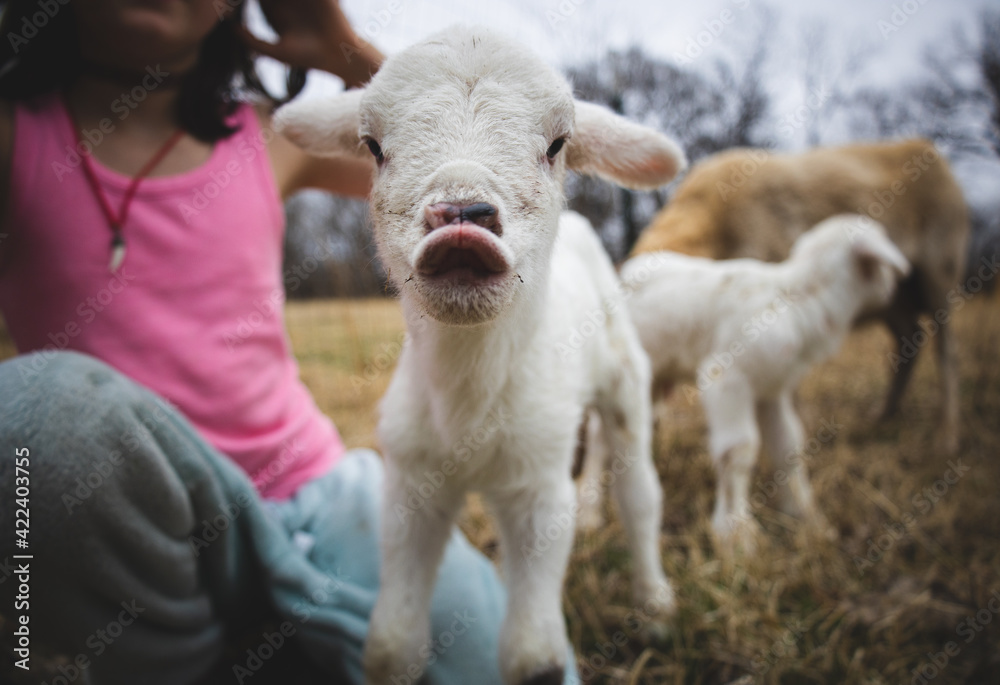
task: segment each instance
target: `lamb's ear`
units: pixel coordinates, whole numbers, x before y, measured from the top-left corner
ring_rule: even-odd
[[[596,175],[622,186],[641,190],[657,188],[671,181],[687,164],[686,157],[678,144],[666,136],[650,128],[633,123],[599,105],[577,101],[575,105],[575,125],[573,134],[567,145],[567,168],[586,174]]]
[[[360,123],[359,107],[364,90],[358,89],[343,92],[331,97],[294,101],[279,108],[272,118],[275,130],[312,155],[321,156],[370,156],[370,152],[362,145],[358,132]]]
[[[858,261],[861,273],[866,279],[871,279],[877,271],[878,264],[885,264],[892,268],[897,278],[902,278],[908,275],[911,269],[910,263],[898,248],[890,240],[884,233],[876,231],[868,231],[854,238],[851,249],[855,257]]]

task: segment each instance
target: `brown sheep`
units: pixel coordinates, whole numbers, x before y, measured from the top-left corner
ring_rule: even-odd
[[[936,339],[942,398],[940,447],[949,452],[957,450],[959,421],[957,361],[950,325],[951,305],[963,299],[956,286],[963,271],[969,230],[966,202],[949,166],[930,141],[917,139],[899,142],[816,149],[800,154],[777,155],[761,149],[735,149],[711,157],[694,166],[666,207],[656,217],[637,242],[632,254],[664,250],[717,259],[750,257],[770,261],[785,260],[796,237],[820,221],[840,213],[866,214],[886,225],[889,235],[913,266],[913,273],[900,287],[890,307],[876,314],[887,324],[897,342],[897,352],[889,357],[894,374],[882,418],[895,414],[915,364],[916,352],[931,336]],[[922,328],[917,321],[922,312],[935,318]]]

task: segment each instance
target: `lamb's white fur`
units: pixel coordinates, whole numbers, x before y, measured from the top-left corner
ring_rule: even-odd
[[[306,149],[322,154],[368,154],[357,138],[377,141],[385,157],[373,181],[372,214],[379,253],[399,291],[410,336],[382,405],[379,435],[387,466],[381,591],[373,613],[365,653],[366,677],[374,685],[423,665],[429,638],[428,605],[442,551],[466,491],[482,491],[498,522],[510,599],[501,636],[500,668],[507,683],[562,683],[568,644],[561,609],[561,587],[572,542],[576,497],[570,473],[578,426],[586,407],[594,407],[606,421],[609,446],[623,455],[628,467],[616,478],[618,501],[633,553],[633,590],[637,600],[670,612],[674,599],[661,565],[658,540],[662,497],[650,453],[649,363],[621,302],[616,274],[590,226],[578,215],[561,213],[566,168],[595,173],[630,187],[652,187],[668,182],[686,162],[676,145],[661,134],[628,122],[605,109],[573,101],[567,81],[523,48],[480,29],[453,28],[388,60],[362,95],[348,94],[329,104],[290,104],[276,115],[283,132]],[[494,204],[501,227],[498,235],[463,223],[460,228],[487,245],[509,267],[486,282],[462,282],[425,277],[419,265],[436,233],[425,220],[425,208],[440,202]],[[568,136],[565,150],[550,161],[545,152],[555,139]],[[418,491],[430,472],[443,474],[432,494]],[[587,330],[580,345],[568,346],[573,333]],[[414,493],[423,504],[413,508],[406,503]]]
[[[899,278],[907,274],[911,266],[886,235],[884,226],[859,215],[840,215],[822,222],[797,240],[787,261],[776,264],[749,259],[719,261],[667,252],[646,253],[628,260],[622,270],[623,285],[630,293],[628,308],[653,366],[655,387],[697,380],[710,433],[710,453],[718,475],[716,502],[712,523],[716,535],[749,549],[754,531],[748,503],[750,480],[760,446],[788,475],[787,481],[779,480],[778,504],[785,512],[819,523],[823,520],[815,509],[805,467],[801,465],[804,432],[791,397],[805,371],[836,352],[859,312],[887,304]]]

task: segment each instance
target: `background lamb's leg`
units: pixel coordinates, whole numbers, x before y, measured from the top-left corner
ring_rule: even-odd
[[[710,436],[710,452],[718,480],[715,507],[712,519],[712,529],[724,548],[738,546],[745,552],[752,552],[759,528],[751,513],[748,499],[752,473],[760,447],[760,440],[755,413],[755,400],[752,388],[741,373],[731,369],[720,376],[703,390],[702,395]]]
[[[585,439],[585,451],[579,485],[579,511],[577,525],[580,530],[593,530],[602,527],[605,522],[603,510],[603,492],[604,484],[600,481],[607,464],[607,449],[605,441],[603,422],[599,415],[595,412],[588,410],[585,414],[583,435]]]
[[[885,315],[885,322],[889,328],[896,348],[890,366],[891,375],[889,392],[877,420],[884,421],[898,412],[902,396],[908,384],[915,366],[920,348],[913,344],[915,334],[921,330],[918,324],[919,314],[913,303],[911,294],[902,290],[908,286],[905,282],[899,285],[900,290]]]
[[[801,422],[794,408],[791,390],[787,390],[775,398],[758,401],[757,413],[761,436],[763,453],[769,457],[774,468],[773,480],[764,487],[765,493],[770,497],[772,492],[776,492],[778,509],[793,517],[808,520],[821,516],[815,506],[807,468],[803,462],[804,432]]]
[[[936,347],[941,387],[941,408],[940,434],[937,445],[948,456],[956,454],[959,446],[959,379],[958,361],[954,336],[950,323],[940,324],[937,336]]]
[[[627,383],[621,389],[617,403],[603,408],[602,421],[609,451],[611,456],[607,463],[606,471],[613,476],[612,487],[620,517],[626,532],[632,557],[633,596],[637,604],[645,606],[647,602],[653,602],[662,616],[671,615],[675,607],[672,589],[663,571],[660,547],[660,529],[662,518],[662,493],[659,477],[653,463],[651,451],[651,409],[648,391],[631,392],[631,386]]]
[[[392,681],[393,676],[413,679],[410,670],[415,665],[422,671],[427,658],[420,654],[421,647],[430,642],[430,603],[438,568],[448,539],[459,500],[439,491],[416,508],[409,507],[403,478],[387,458],[385,500],[382,516],[382,559],[379,594],[372,613],[364,654],[365,675],[368,685],[383,685]]]
[[[500,666],[505,682],[511,685],[563,685],[568,646],[562,608],[562,585],[574,537],[575,523],[573,512],[575,501],[575,488],[567,472],[562,481],[532,484],[536,489],[505,498],[501,501],[491,497],[491,507],[495,513],[504,552],[504,573],[508,588],[508,606],[500,641]]]

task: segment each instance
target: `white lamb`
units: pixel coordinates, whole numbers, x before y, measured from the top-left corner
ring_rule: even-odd
[[[667,252],[646,253],[626,261],[621,274],[628,296],[628,308],[653,366],[654,387],[667,388],[680,381],[696,381],[710,433],[710,453],[718,478],[712,528],[721,541],[749,550],[757,529],[752,520],[748,501],[751,477],[760,446],[782,472],[776,476],[778,506],[785,512],[821,524],[801,456],[804,439],[803,428],[793,406],[793,392],[808,369],[836,352],[859,313],[881,307],[891,299],[898,279],[909,273],[909,262],[888,238],[882,225],[859,215],[838,215],[819,224],[796,240],[788,260],[777,264],[748,259],[719,261]]]
[[[295,103],[277,113],[284,133],[315,154],[372,154],[378,164],[370,203],[379,254],[400,294],[410,336],[382,406],[378,433],[387,463],[381,589],[372,617],[365,653],[366,678],[371,685],[383,685],[423,659],[429,639],[429,602],[442,550],[467,491],[480,490],[497,518],[510,597],[501,636],[500,667],[506,683],[562,684],[568,648],[561,603],[562,584],[573,539],[576,494],[570,475],[578,427],[586,407],[594,407],[606,421],[609,445],[630,465],[617,479],[616,496],[633,555],[633,589],[636,600],[671,612],[674,600],[660,561],[659,538],[662,496],[650,452],[649,362],[623,307],[614,270],[587,222],[577,215],[561,214],[566,169],[598,174],[628,187],[649,188],[668,182],[686,162],[675,144],[659,133],[631,123],[602,108],[575,102],[564,78],[520,46],[480,30],[452,28],[389,59],[363,92],[348,92],[328,101]],[[407,507],[407,500],[437,471],[445,477],[419,508]],[[606,312],[601,327],[593,327],[594,313]],[[567,354],[569,339],[582,341]]]

